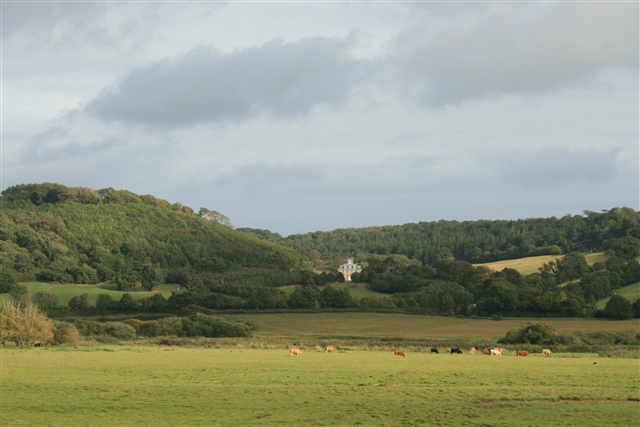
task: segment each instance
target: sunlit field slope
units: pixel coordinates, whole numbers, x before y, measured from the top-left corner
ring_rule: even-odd
[[[634,284],[623,287],[615,290],[614,292],[624,297],[632,302],[640,298],[640,282]],[[602,300],[598,301],[597,306],[598,309],[604,309],[605,305],[609,301],[610,297]]]
[[[511,268],[516,270],[525,275],[538,272],[540,267],[549,262],[563,257],[563,255],[545,255],[543,256],[539,256],[500,261],[480,264],[474,264],[474,266],[483,266],[496,271],[501,271],[505,268]],[[607,259],[603,252],[596,253],[591,253],[583,254],[589,266],[597,262],[603,262]]]

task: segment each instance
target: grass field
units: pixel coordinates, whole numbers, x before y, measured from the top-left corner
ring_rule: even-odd
[[[614,291],[632,302],[640,298],[640,282],[634,284],[623,287]],[[605,305],[609,301],[610,297],[604,299],[597,302],[597,309],[604,309]]]
[[[534,355],[524,358],[507,355],[501,357],[416,353],[407,353],[407,358],[394,358],[390,352],[354,351],[331,353],[304,350],[300,356],[289,358],[287,348],[272,350],[243,348],[223,349],[97,346],[73,348],[2,349],[2,399],[0,425],[11,426],[312,426],[636,426],[640,420],[638,360],[600,358],[595,355],[555,355],[550,358]]]
[[[59,298],[60,304],[66,305],[71,298],[85,293],[89,294],[90,304],[94,305],[98,294],[108,294],[115,300],[119,300],[125,292],[118,291],[116,284],[102,285],[94,285],[52,284],[37,282],[23,282],[19,284],[26,286],[29,294],[32,295],[37,292],[43,291],[47,291]],[[133,298],[137,300],[150,297],[160,291],[167,299],[175,289],[175,285],[160,285],[155,292],[129,292]],[[3,294],[1,298],[6,298],[9,294]]]
[[[516,270],[525,275],[538,272],[540,267],[541,267],[546,263],[563,257],[563,255],[546,255],[542,256],[530,257],[511,260],[506,260],[480,264],[474,264],[474,266],[483,266],[496,271],[501,271],[505,268],[511,268]],[[604,262],[607,258],[602,251],[597,253],[589,253],[583,254],[589,266],[597,262]]]
[[[376,340],[389,339],[430,341],[434,342],[456,340],[474,342],[494,343],[511,329],[520,327],[529,322],[541,320],[557,329],[559,333],[567,334],[576,331],[588,332],[599,331],[633,331],[640,334],[640,324],[639,320],[614,321],[599,319],[506,319],[498,321],[486,319],[410,315],[387,313],[280,313],[276,314],[257,314],[223,315],[230,320],[249,320],[259,327],[253,334],[258,338],[262,337],[266,338],[345,339],[359,339]]]

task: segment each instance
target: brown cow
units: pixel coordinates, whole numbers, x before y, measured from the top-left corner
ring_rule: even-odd
[[[472,347],[470,351],[471,354],[476,354],[477,351],[475,347]]]
[[[302,353],[303,352],[299,349],[297,348],[293,348],[289,350],[291,351],[290,352],[289,357],[294,356],[296,356]]]
[[[399,350],[394,350],[394,357],[397,356],[405,357],[405,355],[403,351]]]
[[[491,354],[490,350],[486,349],[483,349],[482,354],[485,355],[491,355]]]
[[[552,354],[551,350],[549,349],[543,349],[542,352],[543,355],[551,356]]]
[[[327,346],[325,350],[325,353],[329,352],[333,352],[337,350],[336,347],[328,346]]]
[[[517,351],[517,356],[520,356],[525,357],[529,355],[530,353],[527,351]]]

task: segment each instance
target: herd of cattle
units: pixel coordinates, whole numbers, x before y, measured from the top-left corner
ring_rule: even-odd
[[[497,347],[493,349],[482,349],[482,355],[498,356],[502,356],[502,354],[508,352],[503,348],[499,348]],[[298,348],[291,348],[289,356],[297,356],[303,352]],[[532,353],[528,351],[522,350],[516,352],[516,356],[525,357]],[[459,348],[450,348],[450,354],[463,354],[462,350]],[[337,351],[336,347],[330,346],[325,347],[325,353],[331,353]],[[404,352],[401,350],[394,350],[394,356],[406,357]],[[542,355],[551,356],[552,354],[551,349],[542,349]],[[474,346],[470,350],[470,354],[476,354],[478,350]],[[431,353],[439,354],[439,349],[434,347],[435,348],[431,348]]]

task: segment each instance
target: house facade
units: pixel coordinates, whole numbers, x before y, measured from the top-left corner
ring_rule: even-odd
[[[362,267],[360,265],[356,264],[353,263],[353,259],[349,259],[348,258],[347,263],[341,265],[338,269],[338,271],[342,273],[345,277],[345,281],[349,282],[352,280],[351,277],[353,273],[360,272],[362,271]]]

